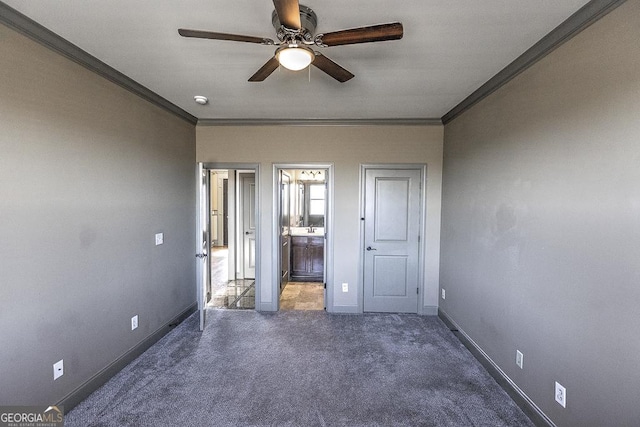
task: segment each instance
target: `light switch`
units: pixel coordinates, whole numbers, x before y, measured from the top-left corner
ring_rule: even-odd
[[[64,374],[64,371],[63,360],[61,360],[53,364],[53,379],[55,380],[60,377]]]
[[[160,245],[163,244],[164,240],[164,238],[163,233],[158,233],[156,234],[155,235],[155,243],[156,245]]]
[[[131,330],[134,330],[138,328],[138,315],[136,315],[131,318]]]

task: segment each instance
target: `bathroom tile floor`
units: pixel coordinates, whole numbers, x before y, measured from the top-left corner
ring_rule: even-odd
[[[307,282],[288,282],[280,296],[280,310],[324,310],[324,287],[323,283]]]

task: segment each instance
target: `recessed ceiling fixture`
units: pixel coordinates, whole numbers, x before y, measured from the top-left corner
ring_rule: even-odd
[[[300,4],[298,0],[272,0],[275,8],[272,14],[272,23],[276,31],[277,41],[270,38],[180,28],[178,32],[181,36],[186,37],[253,43],[269,46],[277,46],[275,55],[264,64],[254,75],[249,78],[250,82],[262,82],[281,65],[286,68],[294,71],[303,70],[311,64],[340,82],[345,82],[353,78],[353,74],[328,58],[315,49],[336,46],[396,40],[403,38],[403,25],[399,22],[386,23],[324,33],[315,33],[318,21],[316,13],[308,7]]]
[[[208,102],[208,98],[204,96],[198,96],[198,95],[193,97],[196,103],[202,105],[206,105]]]

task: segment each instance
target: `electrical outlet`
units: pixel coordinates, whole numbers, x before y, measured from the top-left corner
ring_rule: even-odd
[[[131,318],[131,330],[133,330],[137,329],[138,325],[138,315],[136,315]]]
[[[556,402],[560,404],[563,408],[566,408],[566,388],[557,382],[555,382],[555,398]]]
[[[349,288],[349,287],[348,283],[342,283],[342,292],[344,293],[348,292]]]
[[[163,233],[158,233],[156,234],[155,235],[155,245],[162,245],[164,241],[164,238]]]
[[[445,289],[441,289],[441,296],[443,300],[446,299],[446,293]]]
[[[518,350],[516,352],[516,365],[521,369],[523,369],[523,353]]]
[[[55,380],[60,377],[63,376],[64,372],[63,360],[61,360],[53,364],[53,379]]]

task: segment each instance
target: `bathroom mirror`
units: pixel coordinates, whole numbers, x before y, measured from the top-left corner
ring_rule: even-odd
[[[310,227],[308,226],[320,227],[324,227],[325,197],[325,186],[324,182],[304,182],[304,191],[303,222],[303,226]]]
[[[325,201],[326,187],[324,177],[325,175],[324,170],[317,171],[303,170],[297,170],[292,174],[295,178],[295,183],[293,187],[295,188],[295,201],[292,205],[291,221],[291,225],[295,227],[324,227]]]

